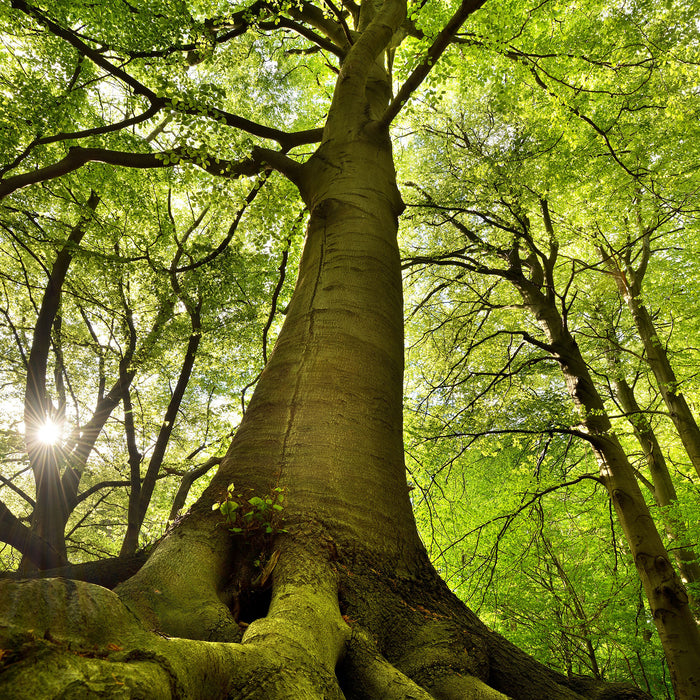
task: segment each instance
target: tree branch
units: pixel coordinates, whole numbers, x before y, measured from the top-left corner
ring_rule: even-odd
[[[0,480],[3,484],[9,488],[26,501],[33,509],[36,504],[34,500],[20,488],[13,483],[12,480],[7,478],[0,473]]]
[[[68,565],[39,571],[22,573],[7,572],[0,573],[0,579],[51,578],[60,577],[73,580],[88,581],[110,589],[136,573],[147,560],[152,550],[142,550],[131,556],[124,558],[113,558]]]
[[[437,36],[427,52],[423,60],[413,71],[398,91],[394,99],[385,112],[380,121],[381,126],[388,127],[398,114],[413,92],[418,88],[442,54],[446,49],[459,29],[469,16],[483,5],[486,0],[464,0],[460,6]]]
[[[212,457],[200,466],[184,474],[177,492],[174,498],[169,516],[169,520],[174,520],[184,505],[191,487],[194,482],[209,471],[213,467],[221,463],[222,457]]]
[[[110,150],[99,148],[72,147],[64,158],[54,164],[26,173],[10,177],[0,181],[0,199],[23,187],[60,177],[76,170],[90,162],[100,162],[116,166],[143,169],[170,167],[184,162],[196,165],[213,175],[233,178],[258,174],[265,167],[251,158],[236,162],[223,160],[184,148],[158,153],[134,153]]]
[[[60,566],[66,562],[44,539],[32,532],[30,528],[23,524],[7,507],[4,503],[0,501],[0,540],[9,544],[19,551],[25,557],[40,568],[45,567],[47,563],[51,566]]]

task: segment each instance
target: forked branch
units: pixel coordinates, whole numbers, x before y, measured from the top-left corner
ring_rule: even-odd
[[[437,61],[452,41],[455,35],[469,16],[483,5],[486,0],[464,0],[452,17],[437,36],[420,63],[413,71],[399,90],[380,121],[382,126],[388,126],[398,114],[411,95],[421,84]]]

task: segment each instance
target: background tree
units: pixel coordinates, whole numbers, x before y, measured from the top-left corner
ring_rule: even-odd
[[[189,402],[188,421],[197,420],[202,434],[178,438],[179,460],[205,446],[197,442],[212,428],[212,401],[227,400],[226,412],[236,414],[241,408],[223,392],[224,378],[215,389],[210,370],[224,358],[212,358],[216,344],[235,332],[239,339],[261,335],[266,301],[259,293],[267,294],[274,281],[272,269],[252,284],[254,272],[244,267],[272,263],[270,256],[248,253],[230,242],[244,213],[253,219],[249,204],[260,189],[257,184],[242,203],[227,232],[217,230],[209,211],[192,212],[187,231],[180,233],[173,228],[173,206],[165,190],[154,202],[156,219],[141,218],[139,236],[124,235],[121,219],[139,214],[108,199],[115,208],[105,216],[97,212],[85,239],[86,220],[73,228],[65,244],[60,242],[60,225],[52,224],[61,249],[52,263],[52,232],[43,228],[48,265],[46,283],[30,263],[42,263],[43,250],[31,229],[40,232],[47,222],[32,223],[21,210],[5,220],[9,247],[34,251],[34,261],[8,254],[4,267],[8,284],[5,314],[8,348],[6,373],[27,385],[25,409],[39,434],[27,456],[36,469],[49,469],[41,460],[54,459],[53,480],[33,498],[23,491],[25,501],[34,508],[30,530],[8,513],[6,537],[24,538],[19,550],[41,568],[57,565],[66,558],[65,527],[70,518],[86,532],[106,515],[94,507],[95,499],[104,498],[110,488],[110,512],[127,505],[113,489],[130,487],[128,526],[123,551],[132,554],[157,480],[178,477],[179,462],[164,463],[165,452],[182,410],[184,396],[204,333],[205,370],[198,388],[199,396]],[[202,250],[197,238],[217,234],[223,238],[218,255]],[[223,291],[214,292],[217,278],[221,289],[230,289],[225,317],[219,307]],[[215,427],[214,450],[231,428],[224,423]],[[33,339],[23,339],[23,325],[29,324],[33,312],[36,316]],[[47,417],[65,437],[45,433]],[[67,547],[94,548],[88,536]],[[99,553],[114,553],[113,542],[100,542]],[[228,380],[240,390],[250,377]],[[127,410],[113,414],[123,399]],[[141,469],[145,459],[150,467],[142,478]],[[62,552],[61,558],[51,560],[51,551]],[[92,500],[93,509],[76,508]],[[150,288],[156,293],[150,297],[144,290]]]
[[[485,438],[497,447],[482,446],[483,454],[493,457],[513,441],[530,443],[518,450],[525,470],[530,462],[533,478],[524,488],[523,500],[529,505],[530,493],[549,493],[538,480],[549,463],[564,486],[569,479],[560,477],[556,453],[551,448],[551,429],[568,434],[579,419],[552,411],[552,381],[533,377],[532,364],[547,368],[541,353],[526,353],[521,339],[531,337],[541,349],[533,320],[513,313],[526,299],[513,298],[493,275],[511,280],[522,271],[531,281],[551,286],[553,271],[560,287],[553,286],[565,327],[569,327],[581,348],[590,348],[587,364],[594,376],[601,378],[604,395],[611,370],[600,363],[602,330],[592,318],[591,299],[600,300],[600,280],[590,273],[600,268],[594,246],[602,231],[616,230],[630,220],[638,187],[645,187],[646,197],[669,217],[656,245],[660,259],[666,256],[680,221],[688,225],[683,234],[685,240],[696,227],[688,194],[694,186],[687,170],[675,180],[669,173],[678,173],[673,157],[664,161],[656,152],[649,122],[644,123],[649,152],[618,150],[617,138],[631,145],[641,111],[632,102],[662,111],[667,108],[639,85],[627,95],[620,82],[602,92],[596,80],[607,71],[607,58],[618,48],[601,45],[599,74],[590,69],[577,85],[577,61],[594,59],[590,51],[584,56],[547,53],[562,35],[556,35],[533,57],[511,46],[494,48],[508,59],[528,67],[509,69],[503,61],[503,88],[496,97],[475,81],[469,101],[449,111],[444,96],[435,119],[422,128],[416,145],[426,145],[417,158],[432,164],[432,177],[413,187],[415,204],[431,214],[412,217],[421,223],[423,236],[405,240],[411,256],[406,264],[423,266],[409,279],[420,295],[415,320],[421,358],[417,363],[433,388],[417,417],[421,439],[456,441],[432,467],[422,447],[418,453],[416,476],[423,489],[437,490],[431,480],[441,471],[454,475],[469,466],[463,451],[482,435],[507,434],[538,435],[542,438]],[[548,254],[547,223],[538,200],[546,198],[548,217],[556,221],[559,269],[538,271],[538,259]],[[669,101],[684,88],[663,68],[658,76],[649,69],[648,82],[656,88],[661,77]],[[539,220],[539,236],[533,243],[524,232],[519,264],[510,242]],[[555,109],[558,120],[532,113],[543,96]],[[551,79],[566,99],[542,83],[545,72],[550,78],[566,74],[565,84]],[[597,92],[607,95],[582,107],[578,95]],[[675,437],[665,435],[664,452],[677,455]],[[475,544],[476,555],[487,556],[492,539]],[[588,114],[595,103],[596,119],[608,120],[603,134]],[[452,529],[451,538],[463,552],[466,539]],[[452,545],[441,532],[437,552],[448,551]],[[451,571],[465,570],[464,562],[449,556]],[[482,519],[471,515],[476,533],[483,534]],[[484,65],[475,53],[468,54],[480,71]],[[622,104],[620,111],[605,111],[614,100]],[[495,261],[502,252],[501,268],[488,263],[489,254]],[[445,364],[431,366],[428,360],[442,356]],[[695,508],[696,494],[689,491],[688,507]],[[502,510],[519,512],[518,505],[505,503]],[[437,344],[425,327],[438,331]],[[537,317],[543,322],[548,315],[540,308]],[[693,479],[684,467],[678,476]],[[481,51],[486,42],[473,36]],[[432,263],[436,269],[428,275],[425,266]],[[673,254],[682,260],[684,249],[680,248]],[[654,170],[640,165],[652,161]],[[472,589],[483,592],[483,582]],[[474,375],[482,378],[475,388]],[[499,386],[502,399],[494,398]],[[458,227],[452,237],[445,232]]]

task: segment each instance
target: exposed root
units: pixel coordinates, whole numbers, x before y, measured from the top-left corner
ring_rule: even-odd
[[[240,629],[217,593],[225,578],[222,561],[212,563],[211,556],[221,542],[210,547],[200,534],[180,540],[176,561],[187,555],[184,575],[163,580],[173,569],[156,560],[137,587],[125,586],[121,591],[129,607],[114,593],[100,586],[63,579],[0,582],[0,697],[33,700],[38,697],[139,698],[150,700],[497,700],[547,697],[556,700],[643,698],[644,693],[587,679],[570,680],[540,665],[484,627],[441,583],[433,585],[426,579],[397,579],[357,565],[353,572],[328,561],[332,554],[327,547],[309,548],[308,542],[290,535],[277,536],[270,604],[265,616],[251,620],[241,641],[206,641],[190,636],[215,631],[218,613],[240,638]],[[190,638],[167,637],[157,631],[176,629],[179,623]],[[192,577],[192,567],[202,565],[202,577]],[[164,614],[167,601],[176,602],[171,615]],[[339,571],[345,572],[340,596],[338,584]],[[207,573],[218,569],[220,578]],[[147,606],[155,600],[154,613]],[[198,622],[203,610],[208,616]]]
[[[243,636],[243,643],[283,658],[290,667],[297,669],[307,668],[310,673],[309,687],[303,689],[319,693],[308,697],[343,698],[335,678],[335,668],[344,652],[351,631],[340,615],[335,573],[326,558],[312,553],[289,538],[284,538],[281,555],[275,569],[271,604],[267,616],[251,623]],[[299,688],[296,695],[290,688],[284,697],[295,698],[307,697]],[[304,673],[298,672],[295,679],[298,685]],[[319,683],[324,686],[321,694]]]
[[[326,559],[309,554],[289,541],[277,564],[269,614],[249,624],[242,643],[226,643],[166,637],[144,627],[145,616],[140,609],[138,617],[129,611],[115,593],[94,585],[62,579],[0,582],[0,609],[6,612],[0,626],[0,697],[25,698],[69,696],[84,697],[204,700],[243,698],[250,700],[343,699],[334,670],[343,653],[351,631],[340,615],[335,574]],[[188,609],[178,600],[178,610]]]
[[[362,629],[374,643],[374,651],[359,642],[362,637],[355,633],[346,665],[357,668],[356,656],[374,667],[369,680],[362,676],[362,683],[376,682],[382,675],[385,679],[408,678],[427,695],[416,695],[441,700],[491,700],[545,698],[552,700],[590,700],[594,698],[649,698],[643,691],[625,684],[610,684],[594,679],[573,680],[544,666],[489,629],[451,593],[429,564],[414,577],[399,577],[355,562],[351,569],[339,565],[342,612],[353,622],[353,630]],[[372,691],[357,697],[370,699]]]
[[[0,696],[18,700],[54,697],[135,698],[151,700],[220,700],[235,698],[266,700],[288,700],[304,698],[343,698],[334,675],[335,660],[341,655],[349,631],[338,614],[333,626],[324,617],[328,595],[318,595],[309,603],[304,590],[292,594],[283,585],[273,605],[272,616],[250,627],[248,640],[243,643],[224,643],[164,637],[146,630],[111,591],[98,586],[59,579],[45,579],[28,582],[0,582],[0,607],[6,612],[0,626]]]
[[[94,585],[62,579],[42,579],[22,582],[0,581],[0,608],[4,611],[0,632],[0,646],[3,651],[0,661],[0,696],[18,700],[55,697],[134,698],[165,699],[218,697],[207,693],[209,683],[228,685],[227,669],[234,665],[246,665],[246,660],[234,645],[214,644],[175,639],[169,640],[146,630],[110,590]]]
[[[348,700],[375,700],[379,698],[386,700],[432,700],[432,696],[425,690],[387,661],[379,652],[367,633],[356,625],[349,641],[347,651],[338,669],[339,680]]]
[[[222,583],[226,580],[230,562],[230,535],[217,517],[192,521],[168,535],[159,545],[146,563],[136,575],[114,590],[129,609],[140,617],[148,628],[169,636],[212,641],[240,641],[241,630],[221,596]]]

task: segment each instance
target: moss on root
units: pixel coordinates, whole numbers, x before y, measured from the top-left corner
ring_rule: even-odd
[[[575,681],[548,670],[489,630],[451,594],[430,567],[417,576],[400,577],[354,561],[331,561],[337,554],[323,543],[311,548],[302,538],[286,535],[276,538],[277,561],[269,576],[271,583],[269,606],[245,628],[242,641],[214,641],[163,635],[163,630],[182,610],[189,621],[202,599],[214,600],[241,633],[210,579],[208,588],[199,580],[192,583],[195,596],[188,597],[185,577],[176,581],[175,606],[164,620],[158,617],[163,605],[144,614],[144,589],[138,589],[137,603],[99,586],[65,579],[0,582],[0,697],[33,700],[37,698],[122,698],[206,700],[245,698],[249,700],[376,700],[495,700],[543,697],[559,700],[644,698],[642,691],[586,679]],[[161,569],[155,562],[141,582],[167,589],[169,565]]]

